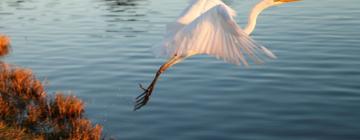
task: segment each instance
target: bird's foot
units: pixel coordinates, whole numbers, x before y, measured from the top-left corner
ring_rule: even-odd
[[[149,84],[151,85],[147,88],[145,88],[141,85],[143,84],[139,84],[139,86],[143,91],[143,93],[136,97],[135,105],[134,110],[135,111],[139,109],[147,104],[150,98],[150,96],[153,90],[153,86],[154,88],[153,84]]]

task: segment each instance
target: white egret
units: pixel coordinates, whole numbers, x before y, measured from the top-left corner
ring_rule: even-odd
[[[158,78],[166,69],[190,56],[201,54],[207,54],[222,59],[226,62],[241,65],[248,66],[247,59],[251,59],[256,63],[262,62],[261,60],[267,57],[272,58],[277,58],[271,51],[257,43],[252,39],[249,36],[255,28],[258,16],[264,10],[269,7],[299,0],[263,0],[254,7],[249,15],[248,24],[243,30],[239,27],[234,19],[236,12],[220,0],[191,0],[190,4],[178,18],[175,23],[168,24],[165,38],[162,45],[154,49],[155,53],[161,56],[166,56],[170,58],[167,62],[162,65],[157,72],[153,81],[146,89],[141,85],[139,87],[145,91],[141,95],[136,98],[136,104],[134,110],[140,109],[142,107],[147,104],[156,84]]]

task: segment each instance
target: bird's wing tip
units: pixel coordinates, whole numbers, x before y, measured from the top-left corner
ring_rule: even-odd
[[[277,59],[277,56],[271,51],[265,47],[263,46],[261,46],[261,50],[269,57],[273,59]]]

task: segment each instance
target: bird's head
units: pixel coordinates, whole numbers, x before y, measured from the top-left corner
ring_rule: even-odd
[[[270,5],[279,5],[287,3],[300,1],[302,0],[264,0]]]

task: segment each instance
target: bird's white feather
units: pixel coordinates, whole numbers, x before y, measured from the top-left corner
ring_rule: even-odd
[[[265,55],[271,58],[275,58],[275,55],[269,50],[254,41],[237,25],[229,8],[221,4],[209,9],[209,10],[187,25],[182,28],[173,35],[165,39],[164,43],[159,51],[161,56],[172,56],[176,55],[183,56],[188,56],[196,54],[206,54],[220,58],[230,63],[248,65],[247,59],[249,58],[259,63]]]
[[[167,24],[166,29],[166,36],[170,36],[174,34],[182,28],[192,22],[201,15],[206,12],[210,9],[218,5],[225,5],[231,13],[232,16],[236,16],[236,12],[229,7],[224,4],[221,0],[190,0],[189,2],[189,6],[177,17],[176,21],[171,23]]]

